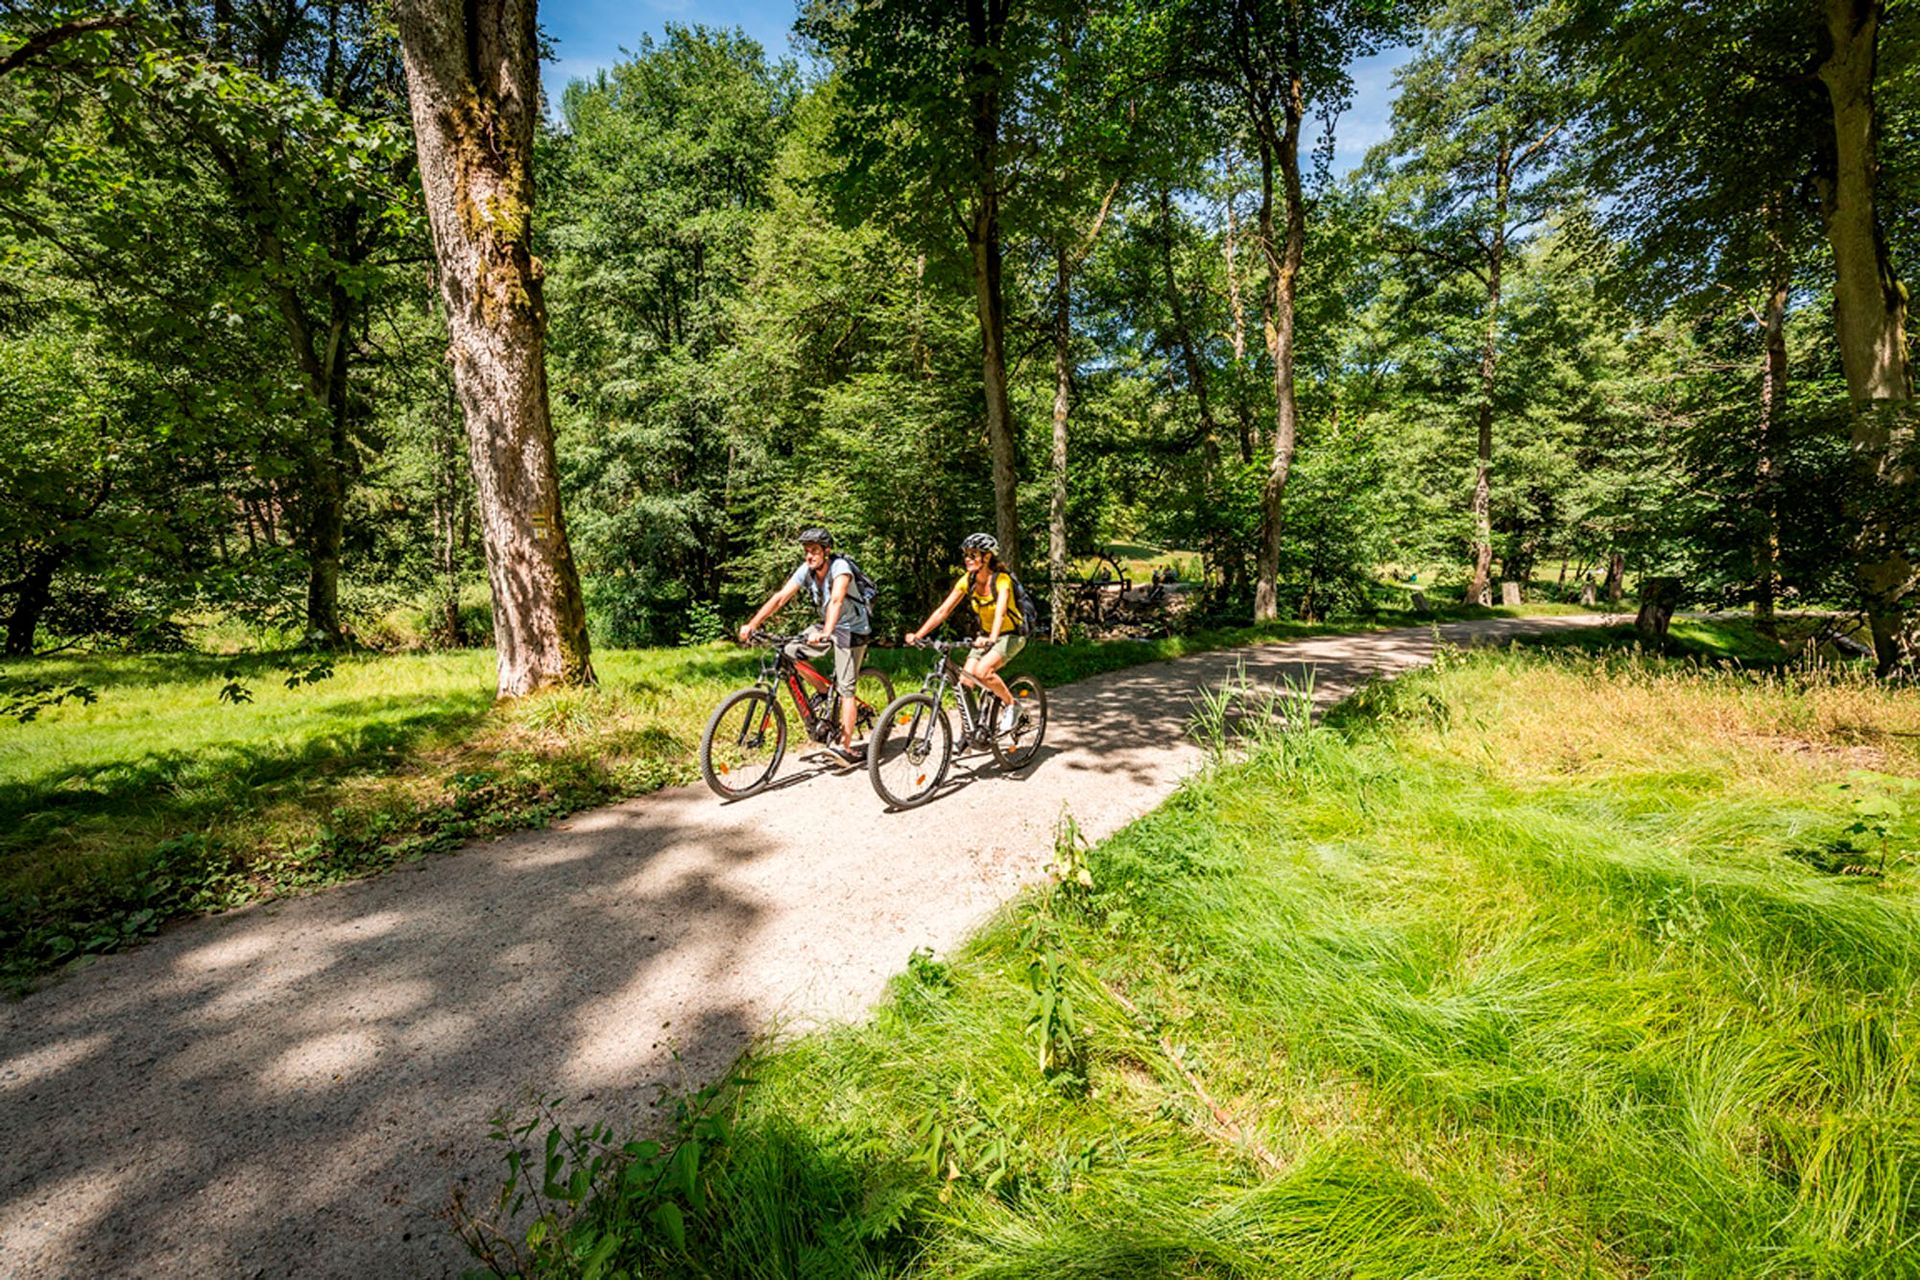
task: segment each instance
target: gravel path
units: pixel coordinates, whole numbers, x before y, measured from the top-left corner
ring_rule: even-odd
[[[683,1087],[715,1077],[757,1034],[861,1015],[917,946],[949,951],[1047,861],[1052,826],[1064,804],[1094,840],[1157,806],[1201,757],[1183,735],[1195,692],[1245,664],[1250,677],[1271,681],[1311,664],[1322,705],[1367,679],[1424,663],[1433,649],[1431,629],[1306,640],[1198,656],[1119,671],[1053,692],[1047,744],[1020,777],[1001,775],[987,756],[963,757],[942,797],[912,813],[885,814],[863,773],[837,774],[790,755],[774,791],[726,805],[700,787],[662,792],[326,892],[190,922],[0,1010],[0,1276],[379,1276],[456,1274],[467,1258],[439,1216],[457,1184],[489,1197],[504,1170],[487,1133],[490,1114],[540,1091],[623,1130],[644,1125],[660,1086]],[[1459,644],[1603,620],[1572,617],[1444,625],[1441,638]]]

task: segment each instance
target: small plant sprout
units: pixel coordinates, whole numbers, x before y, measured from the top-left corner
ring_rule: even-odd
[[[1867,775],[1859,775],[1854,781],[1836,784],[1835,790],[1848,796],[1852,820],[1844,830],[1848,843],[1860,854],[1878,853],[1878,860],[1872,874],[1884,876],[1895,828],[1905,812],[1899,801],[1873,785]],[[1869,871],[1863,864],[1844,867],[1845,872],[1861,875]]]
[[[1053,828],[1053,858],[1046,869],[1054,887],[1073,894],[1092,889],[1094,881],[1086,856],[1090,845],[1064,802]]]

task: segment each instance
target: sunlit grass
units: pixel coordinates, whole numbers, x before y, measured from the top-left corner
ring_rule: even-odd
[[[1061,887],[1026,899],[954,958],[916,961],[871,1021],[760,1054],[723,1101],[731,1129],[684,1211],[687,1251],[671,1245],[648,1210],[673,1192],[604,1194],[558,1239],[587,1246],[617,1234],[615,1258],[653,1274],[1023,1276],[1897,1276],[1920,1272],[1920,824],[1914,819],[1920,696],[1843,673],[1752,673],[1618,654],[1514,652],[1453,660],[1365,695],[1323,729],[1205,774],[1159,811],[1086,854],[1094,888]],[[1036,961],[1071,1002],[1073,1054],[1046,1075],[1035,1058]]]

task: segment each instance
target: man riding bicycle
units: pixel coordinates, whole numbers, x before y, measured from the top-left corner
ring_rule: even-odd
[[[834,652],[833,679],[839,698],[841,739],[829,748],[849,763],[862,757],[853,740],[857,706],[855,683],[870,639],[871,621],[864,596],[854,589],[854,568],[846,556],[833,554],[833,537],[827,529],[817,527],[804,530],[797,537],[803,548],[803,561],[738,632],[740,643],[747,644],[761,623],[784,607],[804,586],[821,615],[821,622],[786,645],[784,652],[792,659],[820,658],[830,646]]]
[[[961,544],[964,572],[946,597],[919,628],[904,637],[909,644],[918,642],[940,625],[965,598],[974,610],[981,631],[964,666],[964,675],[996,696],[1003,705],[997,728],[1004,734],[1017,726],[1018,704],[998,671],[1024,648],[1027,639],[1019,631],[1024,621],[1015,597],[1012,577],[998,563],[998,540],[985,532],[968,535]]]

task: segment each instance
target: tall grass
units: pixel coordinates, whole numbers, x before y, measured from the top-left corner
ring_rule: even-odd
[[[1153,815],[1083,855],[1091,889],[1072,876],[1022,902],[954,958],[917,957],[871,1022],[761,1052],[708,1108],[724,1119],[691,1195],[629,1192],[611,1181],[557,1211],[543,1247],[495,1264],[566,1275],[595,1247],[609,1268],[674,1276],[1888,1276],[1920,1274],[1920,905],[1908,795],[1920,739],[1920,696],[1829,673],[1752,674],[1630,656],[1514,652],[1461,658],[1370,692],[1319,729],[1257,738],[1250,758],[1213,768]],[[1039,1067],[1037,1018],[1065,1006],[1072,1050]]]

